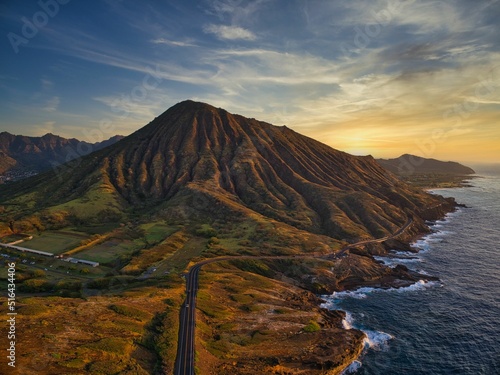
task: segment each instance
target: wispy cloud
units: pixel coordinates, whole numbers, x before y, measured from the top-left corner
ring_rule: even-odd
[[[209,14],[217,17],[221,20],[228,19],[233,25],[238,24],[247,23],[258,18],[257,16],[258,12],[262,11],[267,3],[272,2],[269,0],[255,0],[251,1],[237,0],[215,0],[210,2],[209,8],[205,11]]]
[[[47,34],[51,39],[52,43],[50,45],[40,46],[36,48],[48,50],[90,62],[141,73],[146,75],[154,72],[155,75],[163,79],[194,84],[202,84],[206,83],[211,73],[203,70],[198,70],[186,67],[175,61],[169,61],[168,59],[151,57],[135,54],[116,47],[109,43],[97,41],[93,36],[85,35],[68,27],[64,32],[53,30],[48,30]]]
[[[336,19],[336,22],[345,26],[353,26],[358,25],[362,26],[380,24],[384,26],[407,26],[411,27],[410,32],[424,35],[431,32],[446,31],[458,32],[470,28],[474,24],[473,15],[469,14],[469,17],[461,12],[458,4],[448,1],[419,1],[413,0],[397,1],[375,0],[368,2],[361,0],[353,0],[339,4],[331,4],[329,8],[344,9],[340,14],[341,18]]]
[[[171,40],[164,38],[158,38],[150,41],[152,42],[150,43],[156,44],[160,44],[172,46],[181,47],[196,47],[198,46],[191,41],[179,41]]]
[[[56,96],[55,96],[47,100],[43,109],[48,112],[54,112],[58,110],[60,102],[60,98]]]
[[[111,111],[107,113],[107,116],[117,119],[136,119],[145,120],[153,118],[166,108],[164,108],[166,103],[172,102],[172,97],[164,90],[158,90],[148,96],[147,100],[135,100],[126,97],[122,94],[118,94],[99,97],[94,97],[93,100],[101,103],[108,107]]]
[[[150,2],[138,4],[113,0],[103,7],[102,17],[112,15],[115,22],[106,24],[104,30],[94,29],[90,13],[87,23],[65,22],[62,16],[44,28],[43,35],[24,50],[31,56],[51,56],[50,65],[57,61],[57,69],[47,68],[47,63],[29,78],[13,69],[0,78],[0,91],[6,99],[1,109],[26,114],[30,109],[15,109],[29,97],[34,104],[30,119],[42,114],[40,121],[53,121],[70,126],[95,126],[105,115],[115,120],[118,127],[133,129],[143,125],[176,102],[188,98],[207,102],[241,114],[278,124],[285,124],[336,147],[347,150],[397,150],[405,137],[415,139],[427,137],[437,128],[458,139],[470,136],[465,130],[482,129],[498,123],[499,85],[478,89],[478,85],[500,62],[497,15],[500,16],[499,0],[421,0],[326,1],[307,0],[299,2],[268,0],[204,0],[197,2]],[[123,97],[141,96],[144,78],[152,74],[162,82],[142,100],[123,101]],[[454,125],[442,116],[450,110],[464,125],[463,130],[449,129]],[[95,77],[95,88],[85,83],[76,90],[66,83]],[[81,102],[83,118],[70,117],[76,101]],[[25,79],[36,83],[36,88],[27,91]],[[487,135],[495,134],[491,127]]]
[[[242,40],[253,41],[257,39],[257,36],[252,32],[248,30],[241,27],[235,26],[219,25],[211,24],[205,26],[204,29],[205,33],[214,34],[218,38],[224,40]]]
[[[42,88],[43,90],[47,91],[53,88],[54,84],[53,81],[50,80],[46,78],[42,78],[41,80]]]

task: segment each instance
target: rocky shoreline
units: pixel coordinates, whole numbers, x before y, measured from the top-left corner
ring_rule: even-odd
[[[406,266],[400,264],[392,268],[392,272],[385,274],[379,274],[379,277],[367,277],[366,273],[361,272],[360,274],[351,276],[342,283],[337,286],[341,287],[335,292],[344,291],[352,291],[361,288],[366,287],[386,289],[395,288],[402,288],[410,286],[422,280],[426,282],[439,281],[438,277],[419,273],[408,269]],[[419,230],[415,231],[410,231],[401,239],[395,240],[391,239],[380,244],[368,244],[365,249],[355,249],[346,257],[341,260],[341,268],[344,261],[350,268],[356,260],[351,258],[355,257],[368,257],[374,260],[373,256],[378,255],[386,257],[391,257],[391,251],[401,251],[417,253],[420,251],[411,246],[415,241],[430,233],[431,229],[424,222],[424,227],[418,226]],[[448,213],[453,212],[459,207],[466,207],[463,205],[459,204],[452,198],[446,198],[447,204],[437,208],[428,209],[423,211],[423,221],[435,221],[444,218]],[[362,342],[358,348],[358,356],[348,364],[341,367],[338,372],[325,372],[325,374],[335,374],[343,372],[348,366],[361,356],[364,349],[364,342]],[[335,312],[345,314],[344,311],[335,310]],[[395,260],[400,257],[394,255]],[[382,265],[382,261],[375,261]]]
[[[365,287],[390,289],[408,287],[422,280],[426,282],[438,281],[436,277],[420,274],[410,270],[405,265],[398,265],[393,268],[384,265],[376,256],[391,256],[391,250],[418,252],[410,246],[415,240],[431,232],[425,221],[439,220],[458,206],[454,200],[448,199],[442,205],[420,211],[409,229],[396,240],[392,239],[381,243],[365,245],[348,250],[341,256],[330,261],[322,259],[307,261],[299,259],[281,263],[269,261],[264,264],[273,271],[274,287],[266,289],[265,304],[274,304],[274,309],[266,308],[267,311],[278,311],[282,309],[289,311],[281,315],[260,312],[244,314],[239,313],[239,317],[230,320],[238,322],[236,331],[249,330],[261,332],[263,327],[271,331],[272,341],[280,343],[278,347],[264,343],[246,346],[243,354],[238,352],[236,360],[216,360],[211,367],[206,369],[207,373],[220,374],[253,374],[257,373],[282,374],[335,375],[340,374],[358,358],[362,355],[365,345],[365,333],[357,329],[347,329],[344,324],[347,313],[337,310],[330,310],[321,306],[325,301],[319,296],[344,291],[350,291]],[[308,320],[307,316],[314,316],[319,325],[318,332],[305,332],[304,327]],[[290,276],[290,268],[301,266],[302,271]],[[220,322],[211,320],[206,322],[207,326],[219,326]],[[214,335],[221,338],[230,334],[218,332]],[[212,290],[210,294],[219,295],[220,291]],[[224,296],[221,301],[231,300],[230,296]]]

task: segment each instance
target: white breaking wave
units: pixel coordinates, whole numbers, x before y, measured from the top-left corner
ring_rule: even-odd
[[[398,258],[386,257],[374,256],[375,260],[383,262],[384,265],[393,268],[400,264],[404,264],[408,266],[410,266],[414,263],[418,263],[423,262],[422,258],[415,257],[407,258]]]
[[[369,294],[376,293],[396,292],[401,293],[417,291],[423,290],[440,285],[440,282],[432,281],[420,280],[415,283],[411,285],[406,287],[396,288],[385,288],[387,289],[368,287],[363,287],[352,291],[334,292],[331,296],[325,297],[328,302],[321,305],[322,307],[329,308],[335,308],[335,300],[349,298],[362,299],[367,298]]]
[[[420,253],[424,253],[428,251],[430,248],[430,243],[427,238],[423,239],[422,239],[415,241],[417,242],[412,243],[412,246],[418,249]]]
[[[356,328],[361,330],[365,334],[365,338],[363,340],[364,352],[369,349],[378,350],[387,350],[389,345],[388,342],[394,338],[394,336],[384,332],[379,331],[362,329],[355,327],[353,317],[351,313],[347,312],[346,311],[346,315],[342,322],[344,329],[349,329]],[[348,366],[342,373],[344,375],[356,373],[362,365],[362,363],[358,358]]]
[[[421,280],[409,286],[400,288],[390,288],[384,289],[380,288],[364,287],[351,291],[335,292],[330,296],[322,297],[327,301],[320,306],[329,309],[336,309],[339,300],[348,298],[361,299],[367,298],[372,293],[381,293],[393,292],[402,293],[419,291],[438,286],[443,286],[439,282]],[[364,348],[364,352],[369,349],[382,351],[388,349],[390,340],[394,339],[394,335],[380,331],[361,329],[356,327],[352,314],[346,311],[346,315],[342,322],[343,329],[351,329],[356,328],[361,330],[366,336],[363,341]],[[425,261],[412,252],[399,251],[392,253],[398,258],[381,257],[375,256],[374,259],[381,261],[387,266],[394,267],[398,264],[405,263],[407,266],[413,263],[420,263]],[[411,244],[420,250],[419,254],[428,251],[433,243],[443,241],[441,237],[454,233],[447,231],[439,231],[431,234]],[[362,362],[358,358],[345,369],[341,375],[355,374],[362,366]],[[427,274],[422,269],[418,273]]]
[[[388,347],[388,342],[395,337],[389,334],[379,331],[367,330],[363,330],[366,336],[364,342],[365,348],[369,348],[379,350],[386,350]]]
[[[374,289],[374,288],[367,287],[363,287],[353,291],[349,291],[335,292],[329,298],[337,299],[341,299],[349,297],[352,298],[358,299],[362,299],[367,298],[367,294],[371,293]]]
[[[431,276],[431,274],[426,271],[421,269],[418,269],[415,271],[422,275]]]
[[[396,251],[392,253],[397,256],[413,257],[417,254],[416,253],[408,251]]]
[[[442,285],[439,282],[435,281],[430,281],[420,280],[417,282],[407,287],[399,288],[391,288],[386,291],[395,291],[399,293],[418,291]]]
[[[342,375],[346,375],[355,373],[362,367],[362,363],[361,362],[356,360],[357,361],[352,362],[341,374]]]
[[[415,248],[419,249],[419,253],[425,253],[430,249],[433,244],[438,243],[445,241],[447,236],[455,234],[455,232],[449,231],[440,231],[429,234],[425,237],[418,240],[411,244]],[[395,254],[400,254],[399,252]]]
[[[346,316],[342,321],[343,328],[349,330],[353,328],[353,318],[351,313],[347,312],[346,311]]]
[[[446,237],[457,233],[449,230],[443,230],[439,228],[447,227],[449,223],[453,220],[455,216],[460,215],[463,210],[459,209],[454,212],[447,213],[443,219],[435,222],[431,227],[431,228],[439,230],[429,234],[423,238],[415,242],[412,246],[414,246],[425,251],[429,249],[430,244],[443,241],[445,236]]]

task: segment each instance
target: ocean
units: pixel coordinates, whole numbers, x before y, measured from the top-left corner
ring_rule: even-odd
[[[460,208],[432,226],[434,232],[412,244],[421,250],[418,254],[398,253],[401,259],[377,258],[389,265],[401,263],[412,269],[441,278],[438,282],[419,282],[407,288],[386,290],[367,288],[325,296],[325,307],[343,310],[348,313],[343,326],[362,329],[368,335],[363,355],[346,370],[343,374],[369,375],[410,375],[478,374],[496,375],[500,373],[500,175],[492,171],[470,181],[472,187],[434,190],[436,194],[455,197],[457,202],[465,204],[468,208]]]

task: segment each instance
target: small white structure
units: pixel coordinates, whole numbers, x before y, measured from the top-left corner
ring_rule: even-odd
[[[89,266],[96,267],[100,265],[98,264],[100,263],[96,262],[85,260],[78,259],[78,262],[82,264],[91,265]]]
[[[83,264],[89,265],[93,267],[96,267],[100,265],[98,264],[100,263],[91,261],[80,259],[68,257],[69,258],[64,258],[64,261],[69,262],[76,264],[78,263]]]
[[[62,256],[60,255],[55,255],[52,253],[37,250],[16,246],[9,244],[4,244],[0,243],[0,247],[2,247],[19,251],[31,253],[39,255],[47,256],[52,257],[76,264],[78,263],[83,264],[89,265],[93,267],[98,267],[100,263],[91,261],[74,258],[70,257],[66,258],[62,258]]]
[[[25,252],[33,253],[39,255],[48,256],[53,257],[54,255],[55,254],[47,252],[35,250],[27,248],[16,246],[8,244],[0,244],[2,247],[20,251]]]

